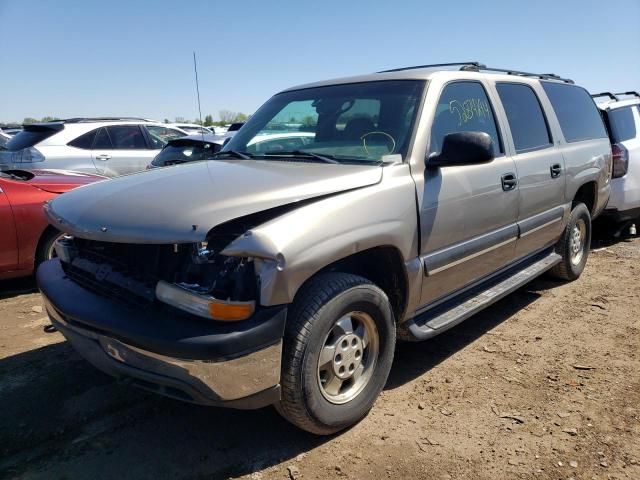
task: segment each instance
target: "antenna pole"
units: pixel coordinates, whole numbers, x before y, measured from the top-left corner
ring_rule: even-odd
[[[194,50],[193,52],[193,57],[195,77],[196,89],[199,114],[200,123],[201,129],[201,133],[203,141],[204,143],[204,132],[202,129],[203,125],[200,100],[199,87],[197,67],[196,54]]]

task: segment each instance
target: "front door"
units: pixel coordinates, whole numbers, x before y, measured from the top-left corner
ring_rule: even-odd
[[[493,139],[495,159],[488,163],[475,165],[429,168],[428,161],[422,179],[414,178],[419,189],[418,200],[420,212],[421,243],[420,247],[425,276],[422,290],[421,303],[424,307],[498,270],[513,260],[517,236],[518,193],[516,171],[513,160],[506,154],[491,102],[482,83],[475,81],[458,81],[444,85],[440,93],[430,133],[428,153],[439,152],[446,134],[465,131],[479,131],[488,133]]]

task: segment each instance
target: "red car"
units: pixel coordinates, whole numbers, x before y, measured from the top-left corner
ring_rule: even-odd
[[[0,280],[30,275],[37,264],[52,257],[54,253],[53,247],[56,239],[62,234],[48,224],[43,213],[43,204],[59,194],[89,183],[105,179],[101,176],[68,172],[40,170],[0,170]]]

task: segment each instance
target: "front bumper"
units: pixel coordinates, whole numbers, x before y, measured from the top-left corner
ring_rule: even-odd
[[[51,321],[81,355],[100,370],[129,382],[136,386],[178,399],[200,404],[241,408],[258,408],[278,401],[282,342],[286,312],[285,306],[260,309],[250,319],[240,322],[220,322],[204,320],[161,305],[133,308],[87,290],[65,276],[58,259],[41,264],[36,276]]]

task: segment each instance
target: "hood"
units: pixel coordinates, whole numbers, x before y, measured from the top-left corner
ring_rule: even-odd
[[[183,243],[203,241],[211,228],[238,217],[303,200],[375,184],[381,180],[382,170],[381,166],[324,164],[295,162],[243,160],[191,162],[170,168],[158,169],[121,177],[66,193],[46,205],[45,209],[50,222],[60,230],[82,238],[123,243]]]
[[[32,186],[48,192],[57,194],[64,193],[77,187],[105,179],[105,177],[62,170],[14,170],[7,171],[8,173],[15,172],[21,176],[26,175],[25,182]]]

